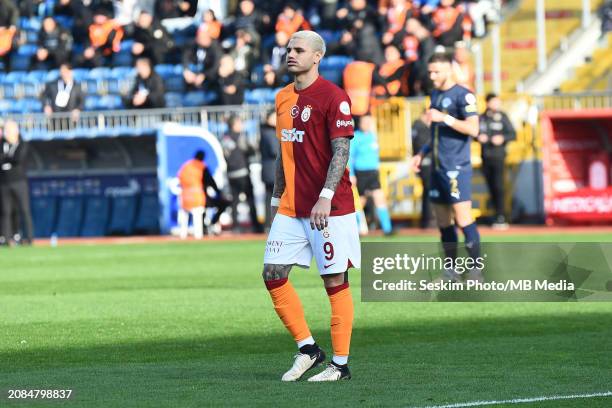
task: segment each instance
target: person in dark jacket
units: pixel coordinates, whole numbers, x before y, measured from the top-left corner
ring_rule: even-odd
[[[60,67],[60,76],[57,81],[52,81],[46,84],[42,99],[43,99],[44,111],[47,115],[57,112],[71,112],[75,120],[84,107],[84,95],[80,85],[74,80],[72,68],[69,63],[63,63]]]
[[[165,106],[164,89],[164,85],[162,79],[153,69],[150,59],[142,57],[137,59],[135,66],[137,73],[136,81],[129,97],[128,106],[135,109],[163,108]]]
[[[12,238],[18,231],[14,231],[12,217],[14,205],[17,211],[23,230],[22,244],[30,244],[33,237],[33,229],[30,206],[29,188],[27,180],[25,159],[27,154],[27,145],[20,140],[18,124],[14,121],[10,120],[4,124],[0,141],[0,222],[1,228],[0,235],[4,238],[2,245],[9,245]]]
[[[264,123],[262,124],[260,132],[261,135],[259,148],[261,157],[262,169],[261,177],[266,189],[266,196],[265,201],[266,205],[265,222],[265,229],[269,230],[271,223],[270,214],[271,216],[271,202],[274,184],[276,167],[276,160],[280,151],[280,147],[278,139],[276,135],[276,113],[270,110],[267,115]]]
[[[142,56],[149,57],[154,65],[156,64],[163,63],[166,53],[174,46],[174,42],[171,36],[168,32],[151,14],[143,10],[140,14],[136,23],[133,35],[134,43],[132,47],[132,54],[136,57]]]
[[[248,157],[254,154],[254,150],[248,143],[245,137],[241,134],[243,129],[242,120],[237,116],[231,116],[228,121],[228,133],[224,135],[221,141],[225,158],[227,163],[227,174],[232,195],[232,203],[233,231],[239,231],[237,208],[240,201],[240,194],[245,193],[250,212],[251,225],[254,232],[263,232],[263,228],[259,222],[257,216],[254,198],[253,186],[250,178],[250,174]]]
[[[423,157],[420,168],[419,177],[421,178],[423,190],[422,196],[420,228],[428,228],[432,220],[431,216],[432,212],[429,193],[431,182],[431,163],[432,165],[431,152]],[[419,119],[415,120],[412,127],[412,148],[413,152],[418,152],[422,150],[424,146],[429,144],[431,140],[430,122],[426,111],[423,111]]]
[[[507,115],[501,111],[501,100],[496,94],[488,94],[486,97],[487,107],[486,111],[480,116],[480,134],[477,139],[482,145],[482,169],[488,186],[495,211],[495,220],[492,227],[502,229],[507,227],[504,208],[505,199],[504,184],[505,159],[506,155],[506,143],[516,138],[516,133]]]
[[[384,56],[380,41],[377,33],[381,30],[382,24],[381,18],[376,11],[367,5],[367,1],[363,0],[351,0],[349,6],[341,8],[337,11],[338,24],[345,29],[338,45],[332,46],[332,50],[352,56],[357,60],[371,62],[378,65],[384,63]]]
[[[70,52],[73,40],[70,32],[57,25],[56,21],[51,17],[47,17],[43,20],[42,29],[39,33],[37,42],[38,48],[33,58],[33,68],[42,70],[58,68],[60,64],[70,61]]]
[[[222,54],[222,51],[217,41],[212,39],[206,30],[201,28],[197,31],[195,44],[185,49],[182,60],[183,66],[183,77],[188,88],[192,90],[202,88],[207,84],[214,84]]]
[[[219,105],[240,105],[244,103],[245,81],[242,75],[235,70],[234,59],[229,55],[225,55],[221,58],[218,73],[217,82],[219,89]]]

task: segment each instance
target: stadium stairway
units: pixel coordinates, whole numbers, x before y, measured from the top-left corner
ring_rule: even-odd
[[[595,50],[590,60],[576,69],[574,77],[562,83],[560,87],[561,91],[566,93],[570,92],[593,91],[603,91],[609,88],[612,69],[612,33],[609,33],[602,41],[602,46]]]
[[[537,35],[536,12],[536,0],[523,0],[518,7],[500,26],[501,57],[502,71],[502,92],[515,92],[520,83],[536,70],[537,64]],[[546,3],[546,42],[547,56],[551,54],[562,46],[564,40],[572,33],[581,26],[582,0],[560,0]],[[492,56],[493,50],[491,40],[487,38],[482,43],[483,51],[485,78],[485,89],[488,93],[493,88],[492,68]],[[597,10],[602,0],[593,0],[591,4],[591,11]]]

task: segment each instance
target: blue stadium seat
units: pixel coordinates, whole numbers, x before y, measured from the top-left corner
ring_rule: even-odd
[[[51,236],[54,231],[55,217],[56,219],[57,199],[54,197],[37,197],[32,199],[31,205],[34,228],[34,235],[38,238]]]
[[[42,112],[42,103],[39,99],[27,98],[25,99],[21,99],[16,101],[13,105],[12,112],[17,114],[26,113],[33,113]]]
[[[159,232],[159,200],[157,194],[143,194],[140,199],[140,203],[134,227],[135,232],[142,233],[147,233],[151,234]]]
[[[169,92],[179,92],[181,93],[185,91],[185,86],[184,79],[181,75],[175,76],[177,75],[170,77],[164,79],[165,90]]]
[[[93,111],[98,109],[98,101],[99,97],[95,96],[86,96],[85,99],[84,105],[84,109],[87,111]]]
[[[104,110],[115,110],[124,108],[123,101],[119,95],[106,95],[99,98],[99,109]]]
[[[245,102],[249,104],[263,104],[274,103],[275,99],[276,91],[275,89],[265,88],[257,88],[252,90],[247,90],[245,93]]]
[[[74,237],[78,236],[81,229],[81,225],[83,212],[83,198],[79,197],[65,197],[60,200],[57,217],[57,222],[55,230],[59,237]]]
[[[173,76],[175,76],[175,66],[170,64],[160,64],[156,66],[155,65],[155,70],[158,75],[164,80]]]
[[[112,55],[112,62],[113,66],[117,66],[126,67],[133,65],[133,59],[131,50],[133,46],[134,42],[133,40],[126,40],[121,42],[121,47],[119,52]]]
[[[167,92],[165,95],[165,100],[167,109],[168,108],[173,108],[182,106],[182,96],[180,93],[172,92]]]
[[[110,203],[108,197],[97,196],[93,197],[89,197],[86,199],[82,227],[80,232],[80,236],[90,237],[103,236],[106,234],[107,226],[109,219],[109,213]]]
[[[74,23],[74,19],[71,17],[63,15],[55,15],[54,18],[58,24],[60,26],[67,29],[71,29],[72,28]]]
[[[39,31],[40,31],[42,26],[42,22],[41,20],[34,17],[31,18],[23,17],[19,19],[19,27],[24,30]]]
[[[137,196],[120,196],[112,198],[111,215],[108,230],[108,234],[117,234],[128,235],[132,233],[134,225],[134,222],[137,205]]]
[[[325,67],[327,68],[320,67],[320,74],[326,79],[338,85],[340,85],[342,81],[342,77],[343,69],[339,67]]]
[[[39,80],[28,79],[22,83],[23,88],[24,96],[28,98],[39,98],[40,94],[44,88],[44,82]]]
[[[228,131],[228,126],[226,122],[225,122],[208,121],[208,130],[215,135],[220,136],[221,136]]]
[[[331,55],[321,60],[321,69],[332,68],[342,69],[351,62],[353,62],[353,58],[346,56]]]
[[[251,71],[251,82],[256,85],[258,86],[263,85],[264,81],[264,64],[256,64]]]
[[[192,107],[203,106],[211,103],[215,101],[217,97],[217,93],[210,91],[192,91],[184,95],[183,100],[183,105],[188,107]]]
[[[5,115],[10,113],[12,105],[15,102],[8,99],[0,98],[0,115]]]
[[[334,43],[339,41],[342,35],[342,31],[322,30],[318,31],[318,32],[322,37],[326,43],[331,44],[329,43]],[[328,58],[330,57],[325,57]]]

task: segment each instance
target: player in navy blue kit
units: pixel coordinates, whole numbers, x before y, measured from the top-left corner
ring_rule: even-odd
[[[470,90],[456,83],[453,74],[451,57],[446,54],[434,54],[429,62],[429,73],[435,88],[431,96],[431,104],[428,113],[431,120],[432,143],[425,146],[412,158],[412,166],[415,171],[419,172],[422,159],[430,150],[433,154],[432,178],[430,196],[440,231],[442,243],[447,257],[456,258],[458,237],[456,226],[462,229],[465,237],[465,244],[470,257],[475,258],[480,257],[480,238],[476,224],[471,214],[471,184],[472,170],[470,156],[470,146],[472,139],[479,135],[479,121],[475,96]],[[458,282],[462,277],[452,270],[447,270],[444,278]],[[482,280],[482,271],[472,270],[467,279]]]

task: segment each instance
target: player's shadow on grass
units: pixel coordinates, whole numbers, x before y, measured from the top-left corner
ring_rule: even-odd
[[[470,355],[477,351],[494,351],[500,348],[500,343],[511,342],[520,347],[521,343],[529,343],[532,348],[521,350],[526,356],[548,350],[551,345],[549,336],[554,336],[554,347],[567,350],[575,358],[579,358],[581,352],[591,347],[605,349],[604,344],[598,344],[599,340],[612,338],[612,327],[609,314],[594,312],[590,313],[550,315],[509,318],[475,316],[467,319],[454,319],[435,321],[407,320],[403,325],[356,327],[353,333],[352,353],[356,362],[363,364],[372,358],[397,358],[410,362],[421,349],[430,349],[439,365],[457,360],[457,354],[462,347]],[[194,371],[185,370],[175,375],[182,377],[200,377],[206,374],[206,370],[214,369],[215,378],[235,381],[237,376],[278,381],[280,371],[290,366],[290,358],[295,349],[287,333],[280,332],[268,335],[245,335],[226,337],[155,340],[84,347],[63,345],[59,348],[13,350],[0,352],[0,374],[41,369],[98,365],[102,366],[132,364],[189,365]],[[315,336],[331,357],[331,348],[328,331],[313,332]],[[499,360],[509,356],[490,355],[482,356],[482,363],[511,364]],[[249,370],[238,369],[241,364],[249,365]],[[202,362],[200,366],[191,363]]]

